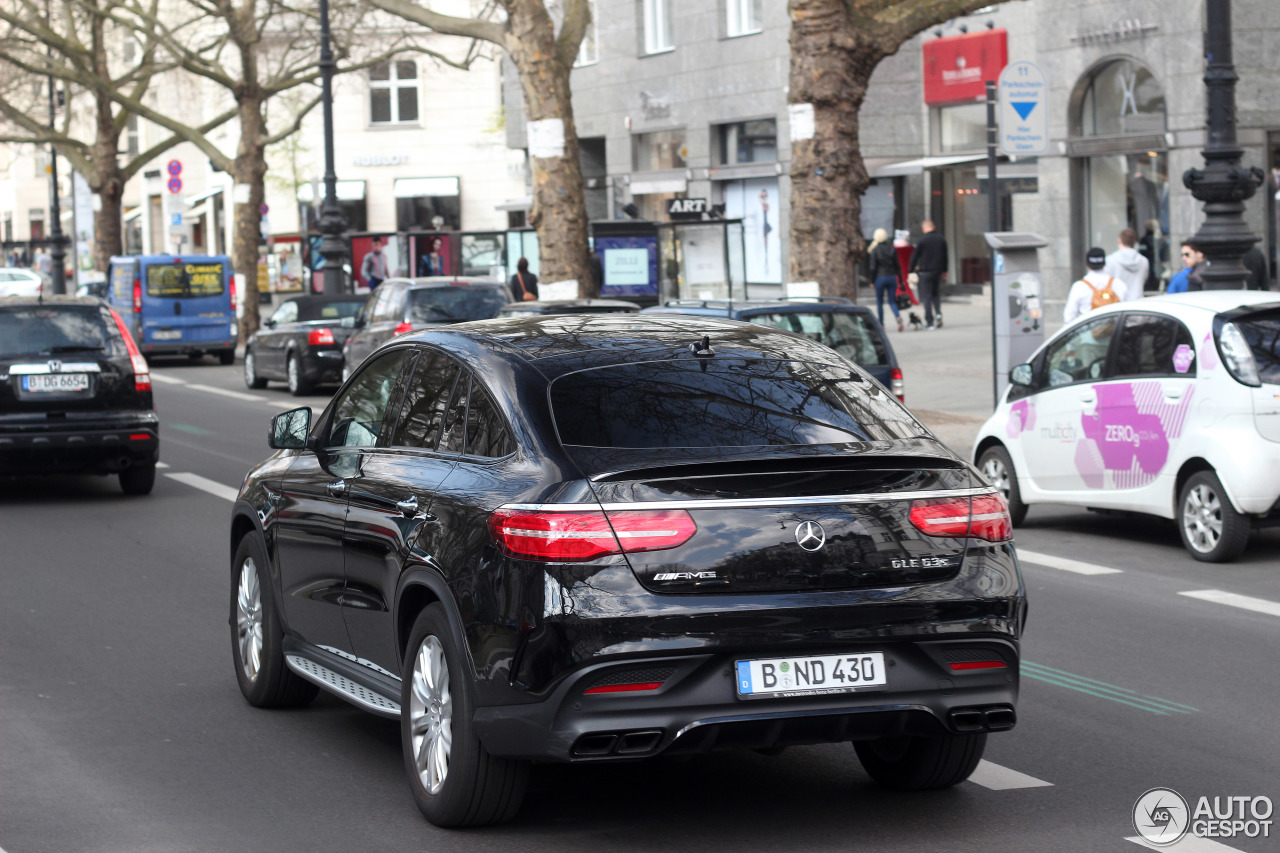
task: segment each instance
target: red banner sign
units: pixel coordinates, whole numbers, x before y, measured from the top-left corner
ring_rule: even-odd
[[[933,105],[979,100],[985,97],[985,81],[996,81],[1008,60],[1007,31],[1002,28],[930,40],[923,43],[924,97],[926,104]]]

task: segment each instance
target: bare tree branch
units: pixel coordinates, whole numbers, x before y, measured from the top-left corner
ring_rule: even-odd
[[[489,21],[448,16],[428,10],[409,0],[370,0],[373,6],[413,22],[418,23],[438,33],[482,40],[506,47],[507,28],[502,24]]]

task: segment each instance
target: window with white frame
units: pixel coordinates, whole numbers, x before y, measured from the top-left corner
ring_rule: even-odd
[[[668,51],[673,49],[670,21],[670,0],[642,0],[643,6],[644,42],[645,52],[650,54]]]
[[[762,0],[726,0],[727,20],[727,33],[729,37],[734,37],[761,32]]]
[[[376,125],[416,123],[419,118],[418,85],[416,62],[412,60],[399,60],[373,66],[369,72],[370,100],[370,123]]]
[[[574,66],[582,66],[596,63],[599,59],[597,35],[597,5],[596,0],[587,0],[590,9],[591,19],[585,31]]]

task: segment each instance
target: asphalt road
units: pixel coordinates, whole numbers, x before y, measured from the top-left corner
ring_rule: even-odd
[[[150,497],[125,499],[113,478],[0,479],[0,847],[8,853],[87,851],[191,851],[512,850],[554,853],[643,850],[1122,851],[1139,849],[1131,820],[1134,801],[1151,787],[1172,787],[1194,806],[1199,797],[1280,797],[1277,666],[1280,656],[1280,531],[1259,536],[1240,562],[1225,566],[1200,565],[1184,555],[1172,523],[1035,507],[1016,535],[1031,600],[1018,728],[992,737],[975,779],[948,791],[914,795],[888,793],[869,782],[848,745],[793,748],[776,757],[731,753],[613,767],[538,766],[524,808],[509,825],[482,830],[440,831],[421,819],[405,786],[397,726],[323,695],[305,710],[269,712],[251,708],[241,699],[233,676],[228,625],[230,502],[247,468],[265,456],[268,416],[298,404],[278,385],[247,392],[236,368],[207,363],[157,365],[153,374],[162,426],[162,472]],[[1186,841],[1170,849],[1188,852],[1280,850],[1280,814],[1269,838]],[[302,400],[320,410],[326,396]]]

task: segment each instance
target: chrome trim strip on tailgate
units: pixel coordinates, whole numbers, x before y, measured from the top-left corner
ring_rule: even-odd
[[[900,492],[880,494],[830,495],[797,497],[651,501],[652,502],[536,504],[504,504],[501,509],[523,511],[576,511],[599,508],[609,511],[687,509],[715,509],[882,503],[888,501],[895,501],[974,496],[996,494],[996,489],[988,486],[965,489]]]
[[[10,375],[55,375],[48,362],[36,364],[14,364],[9,367],[8,371]],[[85,373],[101,373],[100,365],[96,363],[84,363],[62,362],[58,373],[62,374]]]

